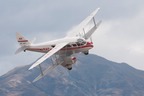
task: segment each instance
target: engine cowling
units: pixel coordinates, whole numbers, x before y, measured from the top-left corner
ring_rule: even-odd
[[[72,70],[72,64],[75,64],[77,60],[77,58],[75,57],[68,57],[64,59],[65,62],[61,64],[62,66],[67,68],[68,70]]]
[[[73,64],[75,64],[77,60],[77,58],[75,57],[71,57],[71,60]]]

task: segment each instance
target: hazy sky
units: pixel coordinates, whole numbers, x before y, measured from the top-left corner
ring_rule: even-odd
[[[96,17],[96,21],[102,20],[103,22],[95,34],[94,33],[93,39],[95,46],[91,51],[91,53],[101,56],[113,61],[120,62],[125,62],[134,67],[140,69],[144,69],[144,29],[143,24],[144,26],[144,1],[140,0],[84,0],[70,0],[72,1],[64,0],[59,1],[55,0],[49,1],[51,0],[0,0],[0,42],[1,48],[0,53],[0,74],[4,73],[15,67],[30,64],[42,54],[30,52],[22,53],[16,55],[14,54],[15,50],[19,47],[18,43],[16,42],[15,35],[16,32],[21,32],[25,36],[31,40],[36,37],[37,38],[36,43],[39,42],[64,37],[67,31],[68,31],[82,21],[86,17],[94,10],[99,7],[101,8],[99,12]]]

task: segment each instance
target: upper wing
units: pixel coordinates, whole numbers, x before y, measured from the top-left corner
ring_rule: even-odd
[[[102,21],[97,22],[99,23],[95,23],[93,27],[86,33],[85,33],[83,37],[86,39],[89,39],[91,36],[99,26],[100,25]]]
[[[66,45],[69,43],[67,42],[58,44],[51,50],[43,56],[32,65],[29,69],[29,70],[32,69],[37,66],[51,56],[57,52]]]
[[[68,37],[75,36],[79,35],[79,33],[82,29],[83,30],[84,27],[92,20],[99,10],[101,8],[98,8],[94,11],[85,19],[77,26],[71,31],[67,34]]]

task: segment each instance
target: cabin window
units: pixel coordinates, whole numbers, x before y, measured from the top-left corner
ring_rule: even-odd
[[[66,45],[66,47],[71,47],[71,45]]]
[[[79,46],[82,44],[78,43],[76,44]]]
[[[78,46],[76,44],[72,44],[73,48],[74,47]]]

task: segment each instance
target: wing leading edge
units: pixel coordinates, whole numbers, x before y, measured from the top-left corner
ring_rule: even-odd
[[[82,29],[92,20],[99,10],[101,8],[98,8],[95,10],[86,18],[77,26],[76,26],[74,30],[70,31],[67,35],[67,37],[77,36],[78,35],[80,30],[84,30]]]
[[[61,49],[66,45],[69,43],[67,42],[58,44],[51,50],[39,59],[28,69],[30,70],[39,65],[48,58],[57,52]]]

